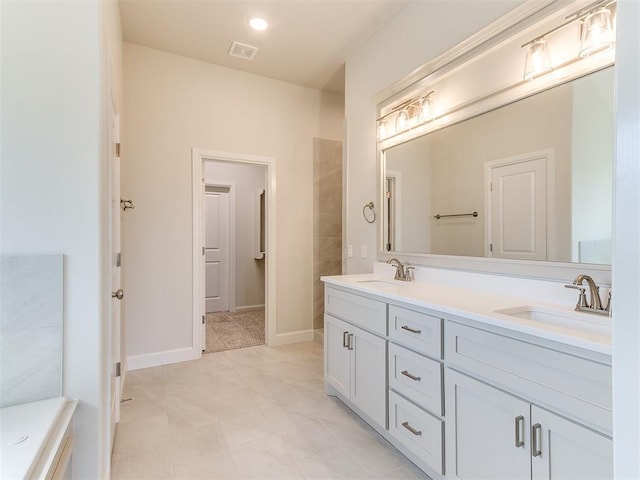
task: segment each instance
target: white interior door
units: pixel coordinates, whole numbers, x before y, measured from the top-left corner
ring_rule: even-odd
[[[490,255],[494,257],[530,260],[547,260],[547,164],[545,155],[538,157],[512,163],[492,166],[490,174],[490,233],[491,237]]]
[[[207,312],[229,311],[229,276],[230,222],[229,187],[218,187],[206,186],[205,191],[205,229],[204,254],[205,260],[205,308]]]
[[[116,424],[119,420],[121,385],[120,367],[121,363],[121,301],[123,294],[121,287],[121,230],[120,177],[119,126],[119,120],[114,108],[110,114],[111,128],[113,138],[109,143],[110,173],[110,212],[111,220],[110,224],[111,234],[111,287],[112,291],[111,300],[110,339],[110,382],[111,396],[110,400],[111,448],[115,439]]]

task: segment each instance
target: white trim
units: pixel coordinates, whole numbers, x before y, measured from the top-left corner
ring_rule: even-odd
[[[265,308],[265,304],[260,304],[256,305],[242,306],[236,307],[236,311],[245,311],[261,309]]]
[[[127,357],[127,370],[130,371],[146,368],[181,362],[199,359],[201,356],[201,352],[199,348],[194,350],[191,346],[183,348],[157,352],[132,356]]]
[[[309,329],[307,330],[303,330],[274,335],[269,342],[268,346],[276,346],[297,343],[313,341],[314,339],[314,329]]]
[[[237,231],[237,182],[229,180],[214,180],[208,181],[204,177],[204,190],[206,195],[206,187],[214,187],[229,188],[229,202],[229,238],[228,253],[229,271],[228,280],[229,284],[227,293],[228,295],[228,303],[229,311],[236,312],[236,286],[237,264],[236,239]],[[204,230],[207,220],[203,220],[203,236]],[[203,336],[203,350],[205,347],[206,340]],[[204,245],[204,235],[201,240]]]
[[[193,293],[192,301],[193,329],[193,342],[192,347],[194,358],[200,358],[202,354],[201,348],[202,342],[202,316],[204,312],[204,275],[203,264],[200,260],[201,254],[202,222],[203,209],[201,192],[203,188],[203,163],[207,160],[211,160],[234,163],[265,166],[267,179],[265,189],[267,193],[266,224],[266,255],[265,334],[265,343],[269,346],[273,345],[276,338],[276,267],[277,262],[276,239],[276,159],[272,157],[249,155],[193,148],[192,153],[192,181],[193,195],[192,199],[193,217],[193,275],[192,279]]]

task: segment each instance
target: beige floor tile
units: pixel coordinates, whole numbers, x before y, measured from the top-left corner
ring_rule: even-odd
[[[310,342],[270,348],[262,346],[205,355],[202,360],[129,372],[126,381],[125,394],[136,398],[122,406],[112,465],[114,479],[261,479],[381,479],[410,479],[425,480],[426,476],[339,400],[324,394],[323,371],[323,348],[321,344]]]
[[[143,422],[134,422],[130,424],[123,424],[118,427],[112,462],[112,479],[174,478],[170,456],[171,450],[169,424],[166,413],[154,416],[149,417]]]

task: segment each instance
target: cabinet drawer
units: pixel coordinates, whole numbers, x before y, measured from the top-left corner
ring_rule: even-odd
[[[421,353],[442,359],[442,319],[393,305],[389,305],[389,335],[393,340],[406,345]]]
[[[387,318],[386,314],[387,310],[386,303],[361,296],[333,288],[327,287],[325,290],[325,312],[333,316],[347,321],[353,324],[383,336],[387,336]]]
[[[458,367],[522,395],[536,402],[609,433],[612,428],[612,394],[611,367],[600,363],[523,341],[452,322],[447,322],[445,333],[445,344],[446,360],[449,366]]]
[[[442,372],[443,368],[441,363],[418,354],[398,345],[389,344],[389,387],[426,409],[438,415],[443,415],[442,388]]]
[[[443,422],[403,398],[391,390],[389,396],[389,430],[391,435],[405,447],[421,459],[430,467],[439,474],[443,474]]]

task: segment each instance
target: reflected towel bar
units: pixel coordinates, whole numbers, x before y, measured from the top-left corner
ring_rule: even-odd
[[[479,213],[475,211],[471,213],[460,214],[456,214],[440,215],[441,214],[434,215],[434,218],[437,219],[448,217],[461,217],[470,216],[477,217]]]

